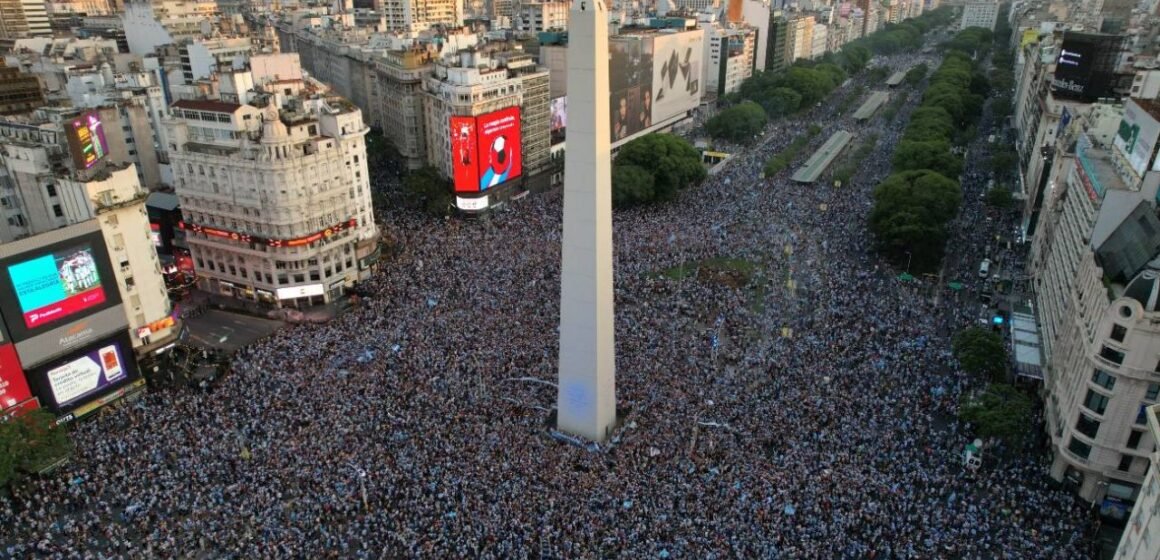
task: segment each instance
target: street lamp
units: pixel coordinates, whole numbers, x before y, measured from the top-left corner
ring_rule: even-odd
[[[354,470],[360,482],[361,494],[365,512],[369,512],[369,507],[366,482],[369,473],[352,462],[348,462],[348,466]]]
[[[911,264],[912,257],[912,254],[909,250],[905,253],[908,255],[908,259],[906,267],[906,272],[909,273],[909,269]]]

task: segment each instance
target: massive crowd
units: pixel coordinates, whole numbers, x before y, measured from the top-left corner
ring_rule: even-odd
[[[948,352],[950,333],[974,319],[968,306],[926,282],[905,283],[871,251],[865,223],[873,184],[889,173],[889,157],[919,93],[914,93],[896,119],[859,125],[827,104],[799,118],[773,124],[765,141],[736,155],[720,172],[668,205],[615,214],[618,400],[628,415],[613,443],[595,452],[550,438],[545,419],[555,397],[561,193],[534,195],[485,221],[429,221],[403,214],[389,217],[402,250],[365,288],[373,295],[329,324],[292,326],[236,355],[233,373],[207,392],[161,391],[77,427],[78,457],[54,477],[29,482],[0,503],[0,556],[51,558],[524,558],[646,558],[1075,559],[1087,555],[1086,510],[1047,480],[1043,455],[1024,450],[988,461],[975,477],[964,472],[959,452],[974,435],[956,419],[957,397],[979,384],[957,370]],[[760,177],[762,163],[814,121],[826,127],[811,150],[837,129],[878,133],[877,147],[850,186],[794,185],[787,171],[768,179]],[[953,245],[977,261],[984,216],[974,158]],[[747,285],[692,273],[679,280],[654,273],[717,256],[754,266]],[[919,61],[918,55],[893,58],[898,67]]]

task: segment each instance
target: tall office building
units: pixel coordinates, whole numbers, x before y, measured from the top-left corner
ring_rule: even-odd
[[[43,0],[0,0],[0,38],[7,39],[14,39],[30,37],[51,37],[52,33],[49,17],[46,7],[47,3]]]
[[[960,23],[960,29],[966,29],[970,27],[982,27],[993,31],[998,20],[1000,4],[998,0],[971,0],[963,5]]]

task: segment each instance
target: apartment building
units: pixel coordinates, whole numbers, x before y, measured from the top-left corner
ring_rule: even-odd
[[[52,33],[49,16],[46,8],[47,3],[42,0],[0,0],[0,38],[7,39],[15,39],[31,37],[51,37]]]
[[[550,30],[567,31],[569,3],[561,0],[553,0],[544,2],[532,2],[520,4],[516,12],[514,24],[514,30],[525,33],[537,33]]]
[[[1141,491],[1124,532],[1114,558],[1118,560],[1152,560],[1160,557],[1160,451],[1153,447],[1149,456],[1150,466]],[[1148,431],[1153,442],[1160,441],[1160,405],[1151,405],[1146,410]]]
[[[972,27],[982,27],[993,31],[997,22],[999,16],[1000,6],[998,0],[970,0],[963,5],[960,21],[959,29],[966,29]]]

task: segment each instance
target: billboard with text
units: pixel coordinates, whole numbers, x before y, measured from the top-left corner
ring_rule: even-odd
[[[29,371],[28,378],[41,402],[59,414],[71,411],[103,396],[118,390],[139,378],[131,343],[126,333],[118,333]]]
[[[0,309],[5,317],[13,340],[19,342],[65,323],[117,305],[121,300],[102,235],[98,231],[13,255],[0,261]]]
[[[1128,99],[1124,106],[1123,116],[1113,142],[1114,147],[1128,162],[1137,175],[1142,175],[1146,171],[1158,138],[1160,138],[1160,123],[1134,100]]]
[[[510,107],[476,117],[480,162],[478,174],[479,180],[479,191],[483,191],[519,177],[522,173],[522,141],[520,111],[519,107]]]

